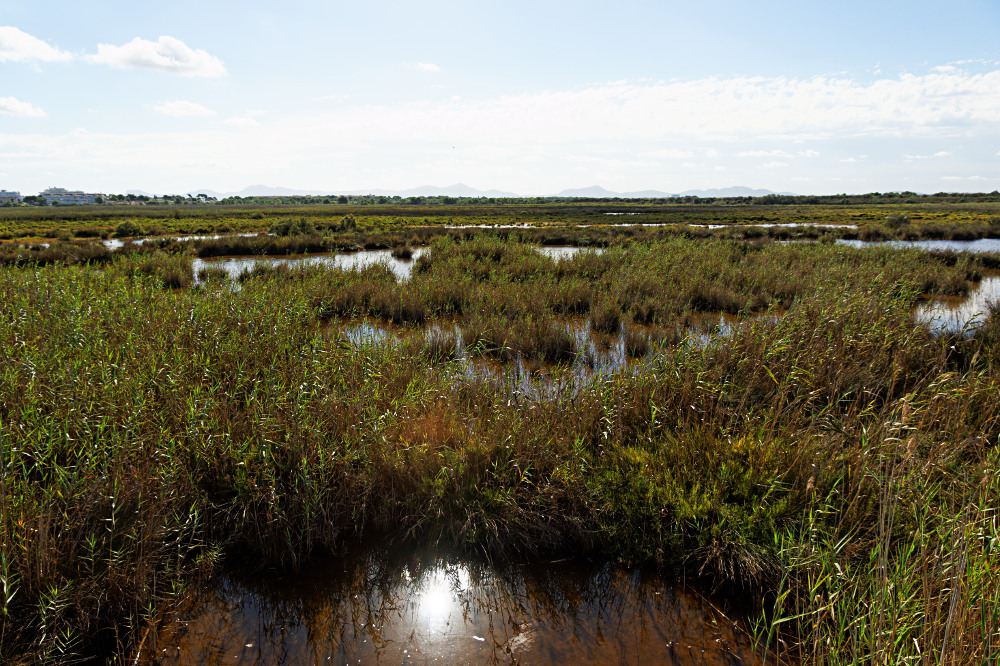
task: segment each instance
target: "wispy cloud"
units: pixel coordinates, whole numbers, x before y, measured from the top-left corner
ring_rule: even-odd
[[[407,68],[430,73],[436,73],[441,71],[441,68],[437,65],[432,63],[416,62],[404,63]]]
[[[47,169],[83,171],[111,163],[135,179],[139,173],[171,174],[192,161],[215,164],[202,177],[251,182],[277,170],[304,183],[344,183],[361,179],[376,186],[412,186],[424,181],[454,182],[471,179],[516,191],[543,192],[583,182],[599,182],[614,187],[613,178],[632,179],[662,178],[670,181],[654,188],[668,190],[727,184],[709,177],[721,165],[731,182],[777,189],[794,177],[811,177],[813,184],[832,182],[842,169],[861,191],[900,188],[899,180],[916,173],[927,190],[941,183],[941,176],[989,175],[994,165],[973,161],[963,165],[941,155],[957,135],[990,145],[1000,145],[1000,69],[973,74],[962,71],[880,78],[867,82],[849,78],[718,78],[638,84],[617,82],[576,89],[516,95],[363,105],[351,103],[330,105],[312,114],[271,115],[256,128],[252,113],[229,114],[195,132],[167,132],[158,127],[146,133],[64,134],[57,136],[0,134],[0,155],[21,157]],[[608,155],[603,163],[581,161],[580,155]],[[899,170],[904,153],[922,161]],[[932,167],[950,165],[943,174]],[[253,131],[253,142],[240,130]],[[178,179],[193,177],[188,169]]]
[[[736,154],[737,157],[773,157],[790,158],[793,156],[784,150],[777,149],[775,150],[759,150],[743,151]]]
[[[950,156],[952,153],[949,151],[938,151],[932,155],[906,154],[903,156],[906,161],[925,160],[923,159],[940,158]]]
[[[47,114],[43,110],[27,102],[24,102],[12,97],[0,97],[0,115],[6,115],[22,117],[43,117]]]
[[[123,45],[98,44],[98,54],[86,56],[88,61],[123,69],[147,69],[194,77],[221,77],[226,75],[226,70],[221,60],[201,49],[192,49],[180,40],[169,36],[161,36],[155,43],[138,37]]]
[[[225,125],[244,129],[249,128],[259,127],[260,123],[252,117],[244,116],[237,116],[229,118],[224,121]]]
[[[179,100],[162,103],[153,107],[156,111],[165,115],[176,117],[207,117],[214,116],[217,112],[194,102]]]
[[[0,62],[42,61],[46,62],[71,60],[73,55],[50,45],[42,40],[24,32],[14,26],[0,26]]]

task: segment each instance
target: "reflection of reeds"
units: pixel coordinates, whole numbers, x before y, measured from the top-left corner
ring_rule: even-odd
[[[460,342],[460,338],[453,333],[438,332],[430,333],[424,337],[422,344],[421,351],[423,355],[433,362],[450,361],[458,358],[458,349]]]

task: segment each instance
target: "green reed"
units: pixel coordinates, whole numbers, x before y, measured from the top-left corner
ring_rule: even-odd
[[[194,286],[185,255],[155,252],[118,257],[106,265],[0,267],[0,581],[3,594],[0,657],[28,661],[128,651],[146,625],[186,584],[211,571],[227,552],[294,567],[353,533],[389,530],[406,538],[449,542],[459,548],[523,557],[583,550],[634,562],[652,562],[759,602],[758,639],[772,657],[825,663],[891,661],[917,654],[952,663],[995,659],[1000,641],[995,586],[998,406],[993,372],[1000,357],[995,314],[973,337],[936,337],[914,322],[912,309],[922,291],[952,293],[981,275],[981,265],[917,252],[676,239],[623,245],[554,262],[525,244],[477,238],[436,240],[404,283],[382,266],[350,271],[313,267],[257,271],[236,286],[215,278]],[[620,315],[634,351],[642,348],[636,322],[657,321],[645,359],[627,370],[574,384],[568,362],[578,351],[562,317],[613,306]],[[483,354],[562,361],[532,394],[469,370],[457,353],[459,330]],[[438,334],[350,344],[339,327],[358,314],[414,328],[427,320],[440,326]],[[703,339],[684,330],[684,318],[721,306],[742,314],[730,335]]]

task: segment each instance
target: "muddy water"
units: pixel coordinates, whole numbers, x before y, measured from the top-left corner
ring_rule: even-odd
[[[583,561],[563,561],[524,565],[496,566],[436,554],[375,547],[315,563],[299,574],[229,572],[191,593],[171,617],[147,637],[137,663],[150,664],[608,664],[760,664],[725,600],[710,600],[654,572]]]
[[[414,261],[427,249],[419,248],[413,250],[412,259],[397,259],[391,255],[391,250],[375,250],[354,252],[307,255],[298,255],[290,257],[252,256],[229,257],[214,259],[194,258],[192,266],[196,275],[205,268],[223,268],[233,280],[241,274],[250,271],[256,266],[261,265],[269,266],[286,265],[290,267],[323,265],[347,270],[361,268],[378,263],[382,263],[389,267],[401,281],[408,279],[412,272]]]

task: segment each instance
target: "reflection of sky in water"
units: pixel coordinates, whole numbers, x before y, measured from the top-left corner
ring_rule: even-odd
[[[557,261],[570,258],[581,252],[586,251],[592,252],[596,254],[601,254],[604,249],[597,247],[591,248],[587,248],[571,246],[540,246],[535,248],[538,252],[551,258]]]
[[[382,263],[388,266],[400,280],[407,280],[412,273],[413,263],[426,249],[418,248],[413,250],[412,260],[403,260],[392,257],[390,250],[376,250],[331,254],[299,255],[291,257],[258,256],[248,257],[232,257],[213,259],[203,259],[197,258],[193,260],[193,269],[196,275],[204,268],[224,268],[232,279],[238,278],[241,273],[249,271],[259,264],[271,266],[286,265],[290,267],[324,265],[347,270],[363,268],[378,263]]]
[[[102,241],[103,245],[109,249],[113,250],[123,247],[126,242],[141,245],[147,242],[163,240],[169,240],[173,242],[183,242],[201,240],[216,240],[225,237],[255,237],[262,234],[254,233],[241,233],[224,235],[218,234],[214,235],[160,236],[146,237],[122,240],[120,239],[108,239]]]
[[[1000,302],[1000,276],[987,276],[971,290],[967,297],[952,297],[936,299],[918,306],[916,315],[919,322],[928,324],[933,331],[958,332],[969,327],[974,327],[983,322],[991,304]]]
[[[874,242],[858,240],[841,240],[835,243],[855,247],[865,247],[881,245],[897,248],[915,248],[933,251],[980,252],[1000,252],[1000,239],[982,239],[971,241],[934,240],[912,241],[882,241]]]
[[[322,663],[467,663],[600,664],[604,663],[757,664],[739,631],[711,604],[653,572],[577,561],[496,567],[481,563],[381,549],[369,549],[315,563],[300,574],[225,573],[208,586],[190,592],[173,619],[148,638],[138,663],[191,664]]]

